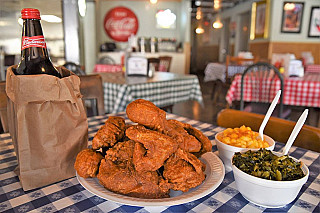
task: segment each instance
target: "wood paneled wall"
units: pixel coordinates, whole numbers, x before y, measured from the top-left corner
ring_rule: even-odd
[[[268,58],[269,52],[269,42],[260,42],[258,43],[250,43],[249,45],[249,49],[251,53],[252,51],[253,56],[258,57],[259,57],[260,61],[268,61],[269,57]]]
[[[311,52],[314,58],[315,65],[316,64],[320,64],[320,40],[319,43],[305,43],[285,42],[274,42],[270,43],[269,47],[271,51],[270,50],[271,54],[269,56],[270,59],[272,57],[272,53],[291,53],[295,55],[297,59],[300,59],[301,57],[301,52],[307,52],[307,51]]]
[[[301,59],[301,52],[305,52],[307,51],[311,52],[314,58],[315,65],[316,64],[320,64],[320,42],[318,43],[308,43],[286,42],[256,42],[254,43],[250,43],[250,51],[252,52],[254,56],[258,56],[262,59],[267,59],[271,62],[272,54],[275,53],[289,53],[294,54],[297,59]]]

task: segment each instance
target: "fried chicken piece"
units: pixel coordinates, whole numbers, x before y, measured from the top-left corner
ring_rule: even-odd
[[[179,149],[165,162],[164,167],[163,176],[168,182],[172,184],[172,189],[176,190],[180,190],[186,192],[191,188],[195,187],[199,185],[204,181],[205,177],[204,170],[205,172],[205,164],[198,159],[197,157],[192,154],[181,149]]]
[[[123,162],[127,161],[132,160],[135,143],[133,140],[127,140],[129,141],[119,142],[116,144],[106,152],[106,154],[105,158],[114,162]]]
[[[184,127],[181,122],[180,122],[176,120],[168,120],[168,125],[174,129],[177,133],[177,137],[180,137],[178,136],[179,134],[181,138],[182,137],[179,141],[178,139],[179,144],[179,148],[180,148],[188,152],[199,152],[201,148],[201,143],[193,136],[189,134],[188,133],[184,128]]]
[[[102,148],[107,148],[111,147],[116,143],[123,138],[125,131],[125,122],[124,118],[119,117],[115,116],[110,116],[105,123],[98,131],[94,137],[92,141],[92,148],[96,150]]]
[[[117,164],[107,159],[103,159],[100,166],[98,176],[99,182],[107,189],[114,192],[134,197],[143,198],[148,198],[152,199],[169,197],[169,192],[170,186],[156,171],[138,172],[135,169],[132,161],[128,161]]]
[[[128,105],[126,111],[128,118],[132,121],[147,127],[153,130],[158,131],[171,137],[178,143],[180,148],[189,152],[192,152],[199,156],[206,152],[211,151],[212,145],[209,139],[198,130],[194,128],[190,125],[175,120],[167,121],[165,111],[160,109],[151,102],[146,100],[141,99],[137,99]]]
[[[161,167],[166,159],[176,151],[179,145],[174,141],[174,139],[166,135],[160,133],[156,131],[146,129],[142,126],[132,126],[126,130],[126,135],[132,140],[140,143],[136,143],[135,146],[133,156],[133,162],[137,171],[155,171]]]
[[[189,134],[194,136],[201,144],[201,148],[200,152],[194,153],[192,153],[198,157],[199,157],[203,154],[207,152],[211,152],[212,150],[212,144],[208,137],[204,135],[201,131],[193,127],[192,125],[185,123],[180,122],[181,124],[184,128]]]
[[[159,130],[157,131],[163,132],[166,125],[166,112],[160,109],[155,105],[151,102],[143,99],[138,99],[127,105],[126,111],[128,118],[132,121],[140,124],[154,130]]]
[[[100,162],[103,158],[102,154],[91,149],[85,149],[78,153],[74,166],[75,169],[79,175],[80,176],[84,178],[92,177],[96,177],[98,170]]]

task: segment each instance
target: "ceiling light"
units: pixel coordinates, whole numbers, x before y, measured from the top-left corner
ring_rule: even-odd
[[[196,31],[195,29],[196,34],[203,34],[204,32],[204,30],[201,26],[200,24],[196,29]]]
[[[196,19],[199,20],[202,18],[202,14],[201,9],[199,6],[197,9],[196,15]]]
[[[51,23],[61,23],[62,21],[62,19],[54,15],[41,15],[41,20]]]
[[[62,19],[54,15],[41,15],[41,20],[51,23],[61,23],[62,21]],[[19,25],[23,26],[21,25],[23,25],[23,20],[24,19],[20,18],[18,20]]]
[[[202,5],[201,4],[201,1],[195,1],[195,5],[198,6]]]
[[[214,6],[213,6],[215,10],[217,10],[221,8],[221,0],[214,0]]]
[[[218,29],[223,27],[223,25],[220,20],[218,20],[213,23],[213,28]]]
[[[157,0],[150,0],[151,5],[152,4],[156,4],[157,2]]]
[[[294,10],[295,8],[295,4],[293,3],[286,3],[284,6],[284,10]]]
[[[0,26],[9,26],[10,25],[9,22],[5,21],[0,21]]]

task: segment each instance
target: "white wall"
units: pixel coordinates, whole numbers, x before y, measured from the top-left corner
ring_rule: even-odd
[[[170,38],[176,38],[178,42],[184,42],[190,40],[190,35],[186,34],[190,25],[190,19],[187,14],[190,12],[186,8],[190,7],[190,3],[186,0],[180,1],[163,1],[159,0],[157,4],[153,5],[148,1],[120,1],[99,1],[96,3],[97,7],[97,24],[96,28],[97,32],[97,43],[98,47],[103,43],[107,41],[112,41],[105,32],[103,24],[104,18],[108,11],[113,8],[119,6],[123,6],[128,8],[132,10],[136,15],[138,19],[139,23],[139,27],[136,37],[147,37]],[[155,16],[156,12],[161,9],[169,9],[177,15],[176,25],[176,29],[156,29],[156,20]],[[123,49],[126,45],[126,42],[122,42],[122,45],[120,44]]]
[[[96,49],[96,25],[95,27],[96,20],[95,11],[96,9],[95,2],[87,2],[87,10],[86,15],[83,19],[84,29],[92,29],[90,30],[84,30],[83,35],[84,33],[84,52],[85,58],[84,56],[85,64],[85,69],[86,73],[90,73],[93,71],[95,63],[96,63],[97,56]]]
[[[279,42],[307,42],[320,42],[318,38],[308,38],[308,31],[311,9],[312,6],[320,6],[320,0],[306,0],[302,1],[297,0],[294,2],[304,2],[304,8],[302,22],[301,33],[281,33],[281,26],[282,14],[283,2],[288,0],[270,0],[270,11],[269,34],[269,38],[266,39],[260,38],[250,41],[252,43],[264,41]],[[236,27],[240,26],[240,22],[241,20],[240,15],[246,12],[251,11],[252,4],[256,0],[251,0],[244,2],[233,8],[223,11],[220,16],[222,21],[230,18],[231,22],[236,22]],[[235,38],[229,38],[229,44],[235,44],[235,53],[237,53],[239,41],[240,38],[238,34],[238,27],[237,29]],[[221,39],[217,40],[213,33],[215,29],[211,28],[211,43],[223,42],[225,38],[223,34],[224,30],[221,30]],[[220,56],[220,61],[222,61],[222,53]],[[214,22],[216,17],[213,17],[212,22]],[[224,46],[220,45],[220,50]],[[223,27],[228,27],[227,25]]]
[[[225,30],[220,30],[221,34],[221,38],[217,41],[221,43],[220,44],[219,60],[221,63],[224,59],[223,49],[225,48],[223,44],[224,41],[225,43],[225,39],[229,39],[229,46],[234,43],[235,47],[235,54],[237,54],[239,43],[240,37],[238,32],[239,28],[240,25],[241,27],[241,14],[251,11],[253,0],[249,0],[251,1],[246,1],[235,7],[224,11],[220,14],[221,21],[224,23],[225,21],[226,20],[230,18],[230,23],[235,22],[236,26],[235,38],[225,38],[224,34]],[[212,22],[212,23],[215,21],[216,17],[213,17]],[[225,25],[222,27],[230,27]],[[214,30],[213,27],[212,30]],[[230,32],[229,35],[231,35]]]
[[[300,33],[281,33],[281,26],[283,7],[283,2],[286,0],[275,0],[277,1],[272,1],[271,8],[271,18],[270,23],[271,29],[270,40],[274,41],[291,42],[320,42],[319,38],[309,38],[308,35],[308,31],[310,18],[311,8],[313,6],[320,6],[320,0],[314,0],[296,1],[293,2],[303,2],[304,4],[303,14],[302,21],[301,29]]]

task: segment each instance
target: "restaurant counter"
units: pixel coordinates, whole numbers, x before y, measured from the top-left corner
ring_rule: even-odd
[[[186,65],[187,62],[185,53],[181,52],[167,52],[145,53],[135,52],[130,54],[133,56],[143,56],[149,58],[157,57],[162,56],[171,56],[172,58],[171,64],[170,67],[170,72],[181,74],[187,74],[189,73],[189,69]],[[121,64],[121,58],[124,54],[124,51],[120,51],[118,52],[102,52],[97,55],[99,59],[105,56],[109,56],[110,57],[114,60],[116,64]]]

